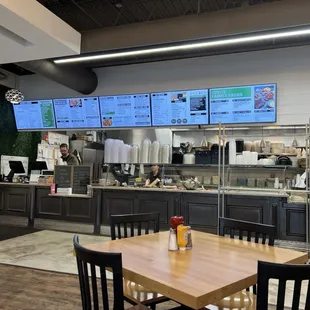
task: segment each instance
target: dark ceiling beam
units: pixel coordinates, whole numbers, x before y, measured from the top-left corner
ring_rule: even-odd
[[[190,8],[191,13],[192,13],[193,15],[194,11],[191,0],[187,0]]]
[[[310,24],[310,0],[285,0],[268,3],[263,5],[248,6],[242,9],[219,11],[212,13],[203,13],[199,15],[191,15],[146,23],[133,24],[122,27],[108,28],[82,33],[82,53],[87,53],[142,46],[146,46],[154,44],[192,40],[203,38],[215,37],[262,30],[279,28],[303,24]],[[264,23],[262,23],[262,16],[264,16]]]
[[[94,23],[99,27],[102,28],[102,24],[100,23],[95,19],[82,7],[74,0],[70,0],[72,4],[73,4],[85,15]]]

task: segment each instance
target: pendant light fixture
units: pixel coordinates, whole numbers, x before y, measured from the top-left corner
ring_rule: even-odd
[[[16,89],[11,89],[7,91],[5,95],[6,100],[13,104],[18,104],[24,100],[24,96],[22,92]]]

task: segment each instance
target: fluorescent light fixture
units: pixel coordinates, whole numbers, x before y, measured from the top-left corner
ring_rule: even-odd
[[[215,40],[210,41],[193,43],[174,45],[175,46],[157,47],[153,48],[130,51],[110,53],[105,53],[97,55],[87,56],[81,56],[69,58],[53,60],[58,64],[91,61],[118,58],[129,56],[138,56],[151,54],[185,50],[190,50],[204,48],[214,47],[237,44],[242,43],[247,43],[260,41],[273,39],[286,38],[300,36],[310,35],[310,27],[309,29],[295,30],[286,31],[274,33],[253,35],[246,36],[240,37]]]

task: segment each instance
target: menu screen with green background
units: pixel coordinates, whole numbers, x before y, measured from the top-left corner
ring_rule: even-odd
[[[271,123],[276,122],[276,84],[263,84],[257,85],[231,87],[210,89],[210,124],[216,124],[221,123],[225,124],[248,123]]]
[[[54,113],[53,104],[52,100],[38,100],[36,101],[23,101],[18,104],[13,104],[14,114],[15,116],[16,126],[18,130],[25,130],[46,129],[56,129],[55,122],[55,118]]]

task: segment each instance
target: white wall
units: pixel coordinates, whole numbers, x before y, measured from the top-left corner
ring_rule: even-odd
[[[133,65],[104,68],[96,69],[100,83],[93,95],[120,94],[196,88],[204,88],[223,86],[230,86],[261,83],[269,83],[274,82],[278,84],[278,124],[304,124],[309,121],[310,113],[310,46],[291,48],[266,51],[245,53],[170,61]],[[20,87],[27,99],[38,99],[74,96],[79,96],[78,93],[39,76],[21,76]]]

